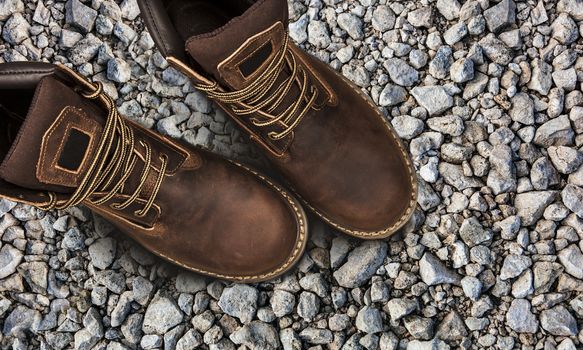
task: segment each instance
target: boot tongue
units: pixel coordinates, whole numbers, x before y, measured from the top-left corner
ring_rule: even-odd
[[[55,78],[50,76],[42,79],[37,86],[35,94],[28,113],[10,150],[0,166],[0,178],[15,185],[29,189],[67,193],[72,193],[82,180],[93,157],[98,144],[105,118],[105,112]]]
[[[191,37],[186,44],[186,50],[195,61],[207,72],[222,84],[234,89],[240,89],[245,87],[250,83],[268,66],[282,46],[288,19],[287,0],[259,0],[241,15],[232,19],[228,23],[212,32]]]

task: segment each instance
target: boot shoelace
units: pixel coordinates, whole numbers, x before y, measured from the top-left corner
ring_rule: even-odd
[[[64,204],[57,204],[57,196],[53,193],[49,193],[50,203],[43,209],[47,210],[54,209],[63,209],[77,205],[88,199],[94,205],[101,205],[122,193],[126,181],[133,172],[139,157],[138,151],[134,148],[135,142],[133,130],[127,125],[117,111],[113,101],[104,93],[102,83],[94,84],[95,91],[89,94],[82,93],[84,97],[93,100],[100,98],[104,103],[108,111],[107,118],[98,148],[85,176],[76,190]],[[140,143],[145,150],[144,165],[139,183],[132,195],[122,202],[111,204],[110,207],[117,210],[124,210],[138,199],[152,166],[152,151],[150,145],[140,140]],[[163,154],[159,156],[160,164],[159,174],[151,194],[143,208],[134,212],[137,217],[144,217],[152,207],[159,191],[165,174],[169,158]]]
[[[311,83],[305,70],[299,67],[294,54],[289,47],[289,35],[286,33],[282,47],[263,73],[248,86],[240,90],[226,92],[222,90],[217,82],[196,84],[195,87],[205,92],[212,98],[229,106],[235,114],[242,116],[250,115],[256,113],[262,118],[253,117],[251,121],[255,126],[266,127],[279,123],[284,127],[281,132],[272,131],[267,135],[273,140],[279,140],[291,133],[314,104],[318,96],[318,89]],[[277,114],[276,109],[281,106],[295,82],[298,86],[300,91],[296,99]],[[290,74],[279,86],[275,87],[280,75],[286,67],[290,70]]]

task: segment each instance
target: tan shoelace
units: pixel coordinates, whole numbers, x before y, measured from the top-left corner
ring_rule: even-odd
[[[286,33],[282,47],[276,56],[261,75],[248,86],[240,90],[224,92],[217,82],[196,84],[195,87],[205,92],[212,98],[230,107],[235,114],[245,116],[257,113],[262,118],[254,117],[250,120],[258,127],[266,127],[279,123],[284,129],[279,132],[272,131],[267,135],[274,140],[279,140],[291,133],[314,104],[318,96],[318,89],[310,83],[308,76],[304,69],[300,68],[293,53],[288,45],[290,36]],[[282,104],[295,82],[299,88],[299,94],[295,100],[277,114],[273,114]],[[286,67],[290,70],[290,74],[279,86],[275,87],[280,75]]]
[[[96,205],[102,205],[121,193],[125,183],[132,173],[139,158],[139,152],[134,148],[135,142],[133,130],[127,125],[116,109],[113,101],[103,91],[102,83],[98,83],[94,85],[95,92],[82,95],[87,98],[93,100],[98,99],[103,102],[108,112],[107,118],[99,145],[85,176],[76,190],[66,202],[58,205],[55,193],[49,193],[50,203],[41,209],[49,210],[54,209],[63,209],[77,205],[87,200]],[[152,166],[152,149],[146,142],[139,141],[145,150],[145,162],[139,183],[132,195],[123,202],[110,205],[113,209],[122,210],[128,207],[138,199]],[[166,171],[168,160],[166,155],[162,154],[159,158],[161,163],[156,183],[152,192],[147,202],[142,209],[135,211],[134,214],[139,217],[145,217],[152,206],[159,191]]]

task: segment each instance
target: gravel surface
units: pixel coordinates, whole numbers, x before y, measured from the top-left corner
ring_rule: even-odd
[[[401,234],[387,241],[363,242],[342,235],[313,220],[310,243],[303,259],[287,277],[255,285],[234,285],[203,278],[178,269],[147,253],[83,207],[46,212],[0,199],[0,348],[5,349],[270,349],[470,349],[474,348],[570,350],[583,347],[583,92],[583,2],[579,0],[526,1],[450,0],[393,1],[381,0],[308,0],[290,2],[291,38],[356,83],[380,106],[408,146],[418,172],[420,192],[418,210]],[[69,64],[93,80],[103,82],[123,115],[159,132],[259,166],[266,163],[238,129],[161,56],[143,26],[135,0],[115,1],[0,0],[0,61],[42,60]]]

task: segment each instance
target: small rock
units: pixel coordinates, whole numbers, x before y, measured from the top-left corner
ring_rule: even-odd
[[[407,350],[449,350],[450,346],[442,340],[436,338],[429,341],[424,341],[414,340],[410,341],[407,345]]]
[[[184,320],[182,313],[174,300],[164,295],[158,294],[152,299],[145,312],[142,330],[147,334],[163,334]]]
[[[308,39],[309,43],[319,48],[325,48],[329,46],[331,42],[330,36],[327,28],[325,23],[320,21],[310,21],[308,25]]]
[[[362,20],[354,14],[348,13],[342,13],[337,17],[338,25],[339,27],[348,33],[349,36],[354,39],[357,40],[363,39],[364,36]]]
[[[526,125],[530,125],[534,124],[534,103],[527,93],[517,93],[512,99],[512,107],[509,113],[510,117],[515,121]]]
[[[404,86],[411,86],[416,83],[419,79],[419,75],[418,71],[409,65],[401,59],[397,58],[391,58],[384,62],[384,66],[388,73],[392,81],[399,85]]]
[[[565,271],[571,275],[579,279],[583,279],[583,255],[577,244],[573,244],[563,249],[558,253],[558,257],[561,264],[565,267]]]
[[[40,322],[41,320],[41,315],[39,311],[28,308],[22,305],[17,305],[8,316],[4,320],[3,330],[2,333],[7,336],[18,336],[22,337],[27,332],[33,332]]]
[[[542,310],[540,317],[541,327],[551,334],[558,336],[572,336],[576,335],[578,331],[577,322],[575,319],[564,306],[558,305],[551,309]]]
[[[505,66],[509,64],[514,56],[511,50],[500,40],[496,38],[493,34],[489,34],[480,40],[479,43],[483,50],[483,53],[491,60],[495,63]],[[548,93],[548,89],[546,92]]]
[[[4,27],[2,32],[2,36],[9,44],[17,45],[21,43],[29,37],[30,24],[26,20],[21,13],[15,13],[5,22]]]
[[[450,68],[454,61],[453,57],[452,50],[449,46],[441,46],[437,51],[434,57],[430,63],[428,72],[434,77],[440,79],[445,79],[450,72]]]
[[[474,62],[469,59],[463,58],[453,63],[450,69],[450,76],[452,80],[457,83],[463,83],[472,80],[474,77]]]
[[[230,335],[230,340],[239,345],[244,345],[251,349],[257,349],[274,350],[279,348],[280,344],[278,335],[274,327],[266,323],[258,321],[254,321],[240,328]]]
[[[468,246],[472,247],[479,244],[490,241],[492,238],[492,234],[490,230],[484,229],[478,220],[474,216],[464,220],[460,228],[460,236],[463,240]]]
[[[552,33],[552,37],[560,42],[561,44],[568,45],[574,42],[578,39],[579,35],[579,30],[574,20],[566,13],[561,13],[553,22],[551,25]]]
[[[440,284],[454,284],[459,285],[460,281],[460,276],[456,273],[448,269],[441,260],[440,260],[431,253],[425,253],[419,263],[419,273],[423,282],[430,286]]]
[[[391,123],[393,127],[399,136],[400,137],[408,140],[413,138],[418,135],[423,131],[424,125],[423,121],[413,117],[406,115],[401,115],[403,116],[398,116],[392,119]]]
[[[74,26],[81,30],[84,33],[88,33],[92,31],[97,15],[97,11],[85,5],[78,0],[69,0],[66,4],[66,23]]]
[[[194,349],[198,347],[204,343],[201,336],[198,332],[192,329],[187,332],[180,338],[176,344],[176,350],[185,350]]]
[[[431,7],[427,6],[428,7],[423,7],[415,10],[408,13],[407,19],[410,24],[415,27],[421,27],[430,28],[433,24],[433,16]]]
[[[456,311],[451,311],[446,315],[438,326],[436,334],[438,338],[448,341],[462,340],[468,333],[463,320],[460,316]]]
[[[419,308],[419,304],[415,299],[405,298],[394,298],[387,303],[385,307],[385,311],[388,311],[392,321],[397,321],[406,316],[410,314]]]
[[[466,276],[461,281],[461,285],[465,295],[472,300],[476,301],[480,297],[482,288],[482,284],[480,280],[476,277]]]
[[[15,272],[17,267],[20,263],[23,257],[22,252],[10,245],[6,244],[0,249],[0,279],[3,279],[8,276]]]
[[[320,301],[316,295],[310,292],[302,292],[300,295],[297,308],[297,312],[299,316],[308,321],[312,321],[318,313],[320,305]]]
[[[410,91],[418,103],[427,110],[430,115],[436,115],[440,114],[444,112],[453,106],[453,99],[446,91],[442,86],[424,86],[420,87],[415,87]]]
[[[549,157],[555,167],[560,173],[565,174],[570,174],[576,171],[583,163],[583,154],[573,148],[562,146],[554,147],[556,146],[552,146],[547,149]]]
[[[506,314],[506,321],[509,327],[515,331],[521,333],[529,333],[533,334],[537,332],[539,324],[535,316],[531,311],[531,305],[529,301],[525,299],[514,299],[511,303],[509,308]]]
[[[519,255],[511,254],[506,256],[504,260],[503,265],[500,271],[500,279],[505,280],[513,278],[518,277],[521,273],[532,265],[532,260],[528,257]]]
[[[333,336],[332,332],[326,329],[320,329],[309,327],[307,327],[299,334],[300,338],[306,342],[310,344],[330,344],[333,340]]]
[[[4,21],[9,18],[9,17],[15,13],[19,13],[24,11],[24,3],[20,0],[3,0],[5,1],[0,1],[0,21]]]
[[[550,120],[542,125],[538,128],[534,137],[534,143],[540,146],[548,147],[553,146],[565,146],[573,144],[573,139],[575,135],[569,121],[569,117],[563,115],[561,116]]]
[[[497,33],[506,28],[514,24],[516,16],[516,6],[513,0],[503,0],[496,5],[491,7],[484,11],[484,16],[488,25],[488,29],[493,33]]]
[[[236,284],[231,287],[225,288],[218,302],[219,307],[228,315],[239,318],[243,324],[248,324],[254,317],[257,310],[257,302],[259,294],[257,290],[253,287],[241,284]]]
[[[373,13],[372,21],[372,25],[374,29],[379,31],[384,32],[388,30],[393,29],[396,20],[395,15],[391,9],[387,6],[383,5],[378,5],[375,9]]]
[[[568,183],[561,193],[562,200],[566,207],[576,214],[578,217],[583,218],[583,188]]]
[[[540,59],[535,59],[532,64],[532,75],[530,80],[528,84],[528,88],[532,90],[536,91],[543,95],[547,95],[552,87],[552,66]]]
[[[407,91],[402,87],[397,85],[387,84],[381,92],[379,96],[379,104],[382,106],[391,106],[396,105],[403,102],[407,100]]]
[[[115,240],[109,237],[99,239],[89,246],[88,250],[92,265],[102,270],[108,268],[113,262],[115,258],[116,248],[116,244]]]
[[[517,210],[517,214],[524,226],[534,225],[542,216],[546,207],[554,201],[556,197],[556,193],[552,191],[534,191],[532,192],[518,193],[515,198],[514,204]]]
[[[461,7],[460,3],[456,0],[437,0],[436,6],[438,10],[448,21],[452,21],[459,17],[460,13]]]
[[[356,319],[356,325],[357,329],[363,332],[368,334],[372,334],[380,332],[383,330],[383,322],[381,314],[378,309],[370,307],[363,307],[358,313]]]
[[[185,293],[194,294],[198,292],[206,289],[207,285],[204,277],[197,274],[185,271],[178,274],[176,278],[175,286],[177,291],[181,293]]]
[[[364,242],[350,253],[346,263],[337,270],[333,274],[339,285],[348,288],[353,288],[358,287],[365,283],[368,279],[374,275],[378,268],[382,265],[387,254],[387,243],[380,241],[367,241]]]
[[[295,296],[291,293],[286,291],[280,290],[275,290],[270,300],[271,305],[274,313],[277,317],[282,317],[292,312],[294,308],[295,304]]]

